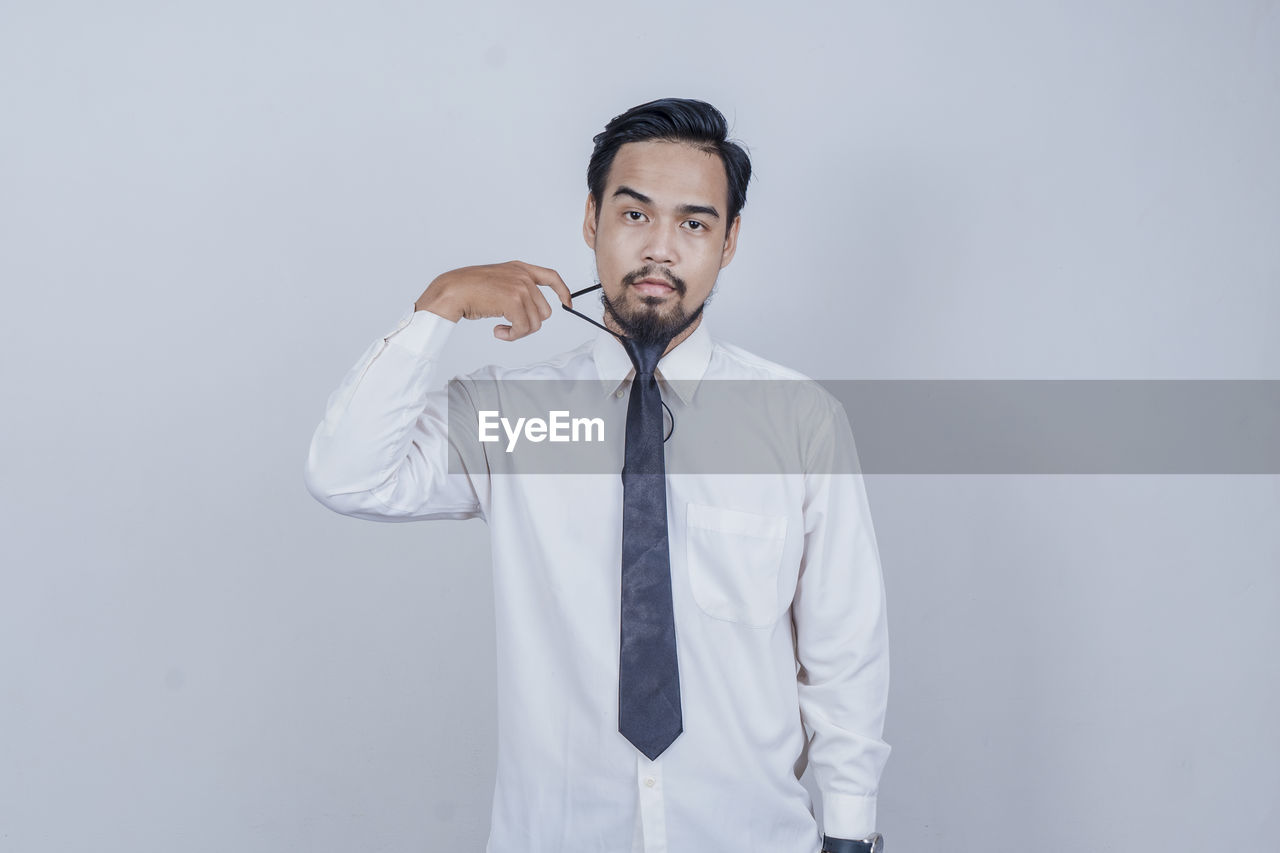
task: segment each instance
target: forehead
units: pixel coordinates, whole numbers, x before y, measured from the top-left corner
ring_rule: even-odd
[[[605,189],[605,202],[610,201],[617,186],[625,186],[650,197],[659,205],[699,204],[718,207],[727,204],[728,186],[724,166],[718,154],[704,151],[694,146],[679,142],[644,141],[623,144],[618,150],[611,166]]]

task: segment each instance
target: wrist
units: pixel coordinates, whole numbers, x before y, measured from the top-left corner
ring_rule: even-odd
[[[880,853],[883,849],[883,839],[880,833],[874,833],[864,839],[857,840],[837,838],[823,835],[822,853]]]
[[[455,323],[464,317],[464,312],[448,298],[448,294],[440,290],[433,292],[431,287],[414,303],[415,311],[428,311]]]

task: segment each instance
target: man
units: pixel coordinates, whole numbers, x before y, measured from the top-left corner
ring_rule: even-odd
[[[890,747],[881,740],[888,679],[884,590],[862,479],[832,462],[853,455],[852,438],[840,404],[799,375],[709,336],[703,306],[736,249],[751,164],[718,111],[699,100],[666,99],[640,105],[613,119],[595,139],[582,232],[595,257],[606,323],[594,340],[551,360],[516,370],[485,368],[468,376],[456,395],[433,389],[433,367],[456,322],[503,316],[494,336],[509,342],[535,332],[554,312],[540,288],[549,287],[569,309],[573,296],[556,271],[516,261],[450,271],[434,279],[391,333],[373,343],[333,395],[312,443],[306,469],[307,487],[325,506],[349,516],[382,521],[483,517],[492,537],[499,688],[498,770],[488,850],[529,853],[748,851],[801,853],[879,850],[875,828],[877,784]],[[625,421],[625,458],[614,458],[612,474],[569,472],[553,476],[498,473],[501,449],[469,444],[464,434],[486,405],[507,406],[525,381],[565,380],[594,387],[617,439]],[[689,473],[721,443],[702,432],[715,380],[753,380],[762,387],[803,388],[796,411],[757,400],[764,414],[745,431],[788,461],[780,474]],[[823,829],[799,777],[810,763],[823,799]]]

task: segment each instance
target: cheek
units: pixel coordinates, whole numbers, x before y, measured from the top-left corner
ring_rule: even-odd
[[[595,249],[596,254],[600,257],[614,257],[619,253],[623,242],[623,236],[613,229],[602,227],[597,233],[597,239]]]
[[[597,275],[600,281],[606,283],[617,283],[631,268],[617,252],[615,247],[606,247],[598,245],[595,254],[595,267]]]
[[[708,244],[698,253],[696,266],[700,275],[714,279],[719,272],[722,255],[721,244],[712,245]]]
[[[720,265],[721,255],[720,251],[707,251],[698,255],[697,262],[689,271],[688,281],[691,291],[695,291],[700,295],[710,292],[716,281],[721,268]]]
[[[640,266],[640,256],[643,250],[635,244],[636,240],[634,233],[624,233],[605,234],[597,241],[595,254],[598,268],[605,267],[621,275]]]
[[[595,254],[596,267],[601,275],[611,275],[615,273],[619,266],[616,251],[611,247],[606,247],[598,245]]]

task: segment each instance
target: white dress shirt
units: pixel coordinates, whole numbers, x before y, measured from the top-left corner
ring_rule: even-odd
[[[671,577],[684,731],[652,762],[618,732],[622,486],[619,474],[499,474],[482,465],[450,473],[447,398],[434,366],[455,324],[431,312],[409,310],[386,336],[375,340],[335,390],[311,444],[305,470],[306,487],[323,505],[347,516],[387,522],[481,517],[490,525],[496,611],[499,733],[496,782],[487,850],[491,853],[818,853],[822,834],[856,840],[874,832],[878,781],[891,748],[881,739],[889,678],[884,587],[862,476],[821,470],[821,458],[798,474],[669,474],[667,498]],[[705,321],[659,362],[658,376],[677,424],[696,411],[697,382],[704,379],[803,380],[803,376],[710,337]],[[597,380],[624,422],[632,364],[616,337],[600,330],[595,339],[548,361],[516,369],[484,367],[467,378]],[[842,406],[822,390],[817,411],[805,414],[819,453],[853,453],[852,437]],[[798,779],[808,761],[822,795],[823,827],[817,825],[810,796]],[[666,447],[669,473],[680,468],[674,454],[697,452],[672,440]],[[781,429],[787,418],[768,417],[765,429]]]

